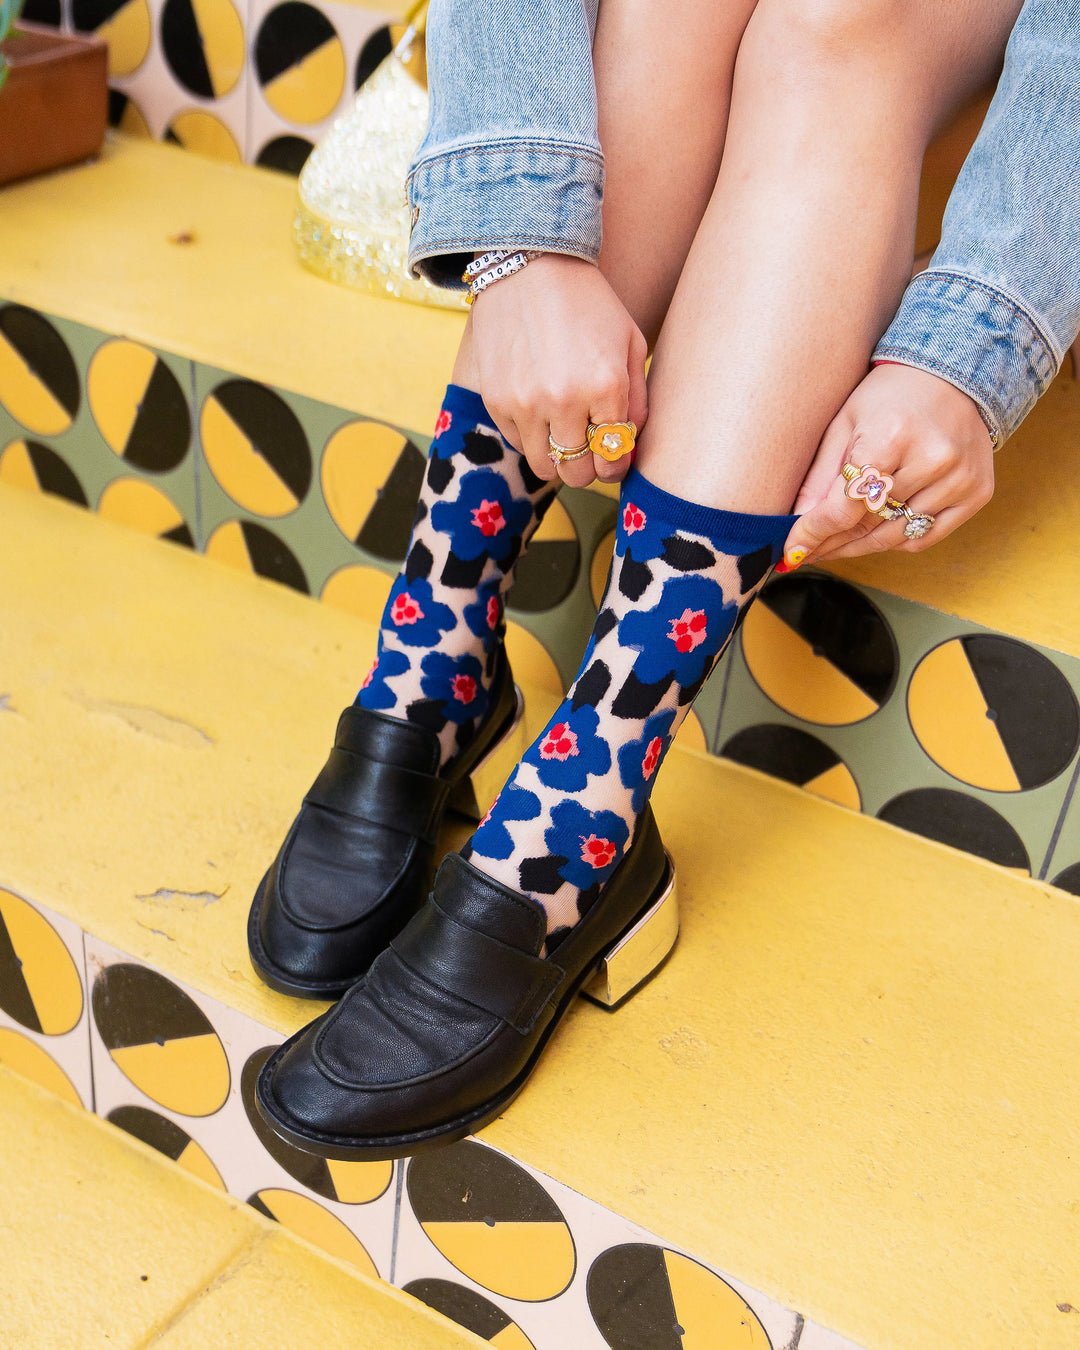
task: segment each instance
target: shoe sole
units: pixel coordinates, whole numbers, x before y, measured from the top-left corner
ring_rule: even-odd
[[[454,1120],[416,1132],[357,1140],[342,1136],[298,1133],[282,1123],[263,1103],[270,1095],[271,1078],[282,1050],[278,1050],[265,1064],[256,1083],[255,1102],[260,1117],[276,1135],[301,1150],[332,1161],[382,1161],[396,1159],[455,1142],[482,1129],[504,1112],[521,1092],[573,1000],[582,993],[613,1011],[652,979],[666,963],[675,948],[678,927],[655,964],[631,988],[626,989],[613,1004],[585,991],[630,944],[631,939],[645,931],[652,915],[662,915],[668,925],[675,895],[675,871],[669,855],[664,876],[643,907],[615,942],[596,958],[566,991],[528,1061],[512,1083],[494,1098]]]
[[[275,991],[290,996],[307,1000],[334,1001],[343,996],[365,972],[360,971],[346,981],[324,982],[298,982],[289,972],[277,967],[265,951],[258,932],[259,922],[257,901],[249,910],[247,929],[248,951],[250,962],[262,982]],[[473,768],[470,774],[461,779],[451,791],[445,808],[479,821],[482,815],[476,798],[483,799],[492,776],[492,761],[503,753],[507,744],[522,722],[524,710],[524,698],[520,687],[514,684],[515,709],[505,731]],[[479,775],[484,786],[478,791],[474,781]]]

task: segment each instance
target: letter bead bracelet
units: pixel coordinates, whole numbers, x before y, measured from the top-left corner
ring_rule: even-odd
[[[491,250],[478,257],[467,266],[461,278],[469,286],[469,292],[465,302],[471,305],[488,286],[521,270],[532,260],[542,255],[540,251]]]

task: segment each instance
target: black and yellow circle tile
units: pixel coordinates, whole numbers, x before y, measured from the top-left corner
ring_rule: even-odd
[[[242,159],[241,148],[233,132],[221,118],[203,110],[196,109],[183,111],[174,116],[166,129],[163,140],[205,157],[228,163],[240,163]]]
[[[576,1266],[576,1252],[571,1232],[556,1202],[536,1180],[509,1158],[469,1139],[412,1160],[407,1171],[408,1200],[427,1237],[450,1263],[480,1286],[502,1296],[530,1302],[547,1301],[563,1293],[572,1281]]]
[[[888,801],[878,813],[880,819],[922,836],[984,858],[1023,875],[1030,875],[1031,865],[1027,849],[1015,828],[1000,814],[980,799],[949,789],[926,787],[905,792]]]
[[[255,161],[258,166],[271,169],[293,176],[298,176],[303,168],[314,147],[311,141],[293,134],[285,134],[273,138],[266,142],[259,151]]]
[[[44,24],[50,26],[59,27],[62,22],[62,9],[60,0],[25,0],[20,12],[21,17],[32,22]]]
[[[204,399],[200,417],[200,432],[203,451],[215,478],[232,500],[252,514],[267,517],[281,517],[296,509],[306,496],[312,479],[312,459],[308,441],[299,419],[282,397],[264,385],[250,380],[234,379],[222,382]]]
[[[861,796],[854,775],[835,751],[816,737],[797,728],[779,724],[760,724],[741,729],[726,741],[721,751],[723,756],[801,787],[814,794],[855,810],[861,810]]]
[[[582,550],[574,524],[564,505],[557,499],[552,502],[518,566],[514,583],[507,595],[507,606],[525,613],[538,613],[554,609],[571,593],[577,580]]]
[[[151,133],[145,117],[139,105],[127,94],[117,89],[110,89],[108,97],[108,120],[110,126],[126,135],[141,139],[151,139]]]
[[[56,436],[68,430],[77,414],[80,404],[80,379],[71,351],[56,328],[41,313],[16,304],[0,306],[0,402],[14,418],[30,431],[41,435]]]
[[[63,458],[52,448],[39,442],[27,439],[10,442],[0,453],[0,481],[29,490],[47,492],[84,507],[88,505],[87,497],[78,479]]]
[[[357,59],[354,74],[354,89],[358,89],[375,71],[394,49],[395,43],[390,26],[385,25],[376,29],[364,42]]]
[[[245,1063],[241,1077],[241,1098],[251,1127],[267,1152],[292,1178],[323,1198],[351,1205],[361,1205],[373,1202],[385,1194],[393,1178],[393,1164],[389,1162],[363,1162],[329,1161],[304,1152],[283,1140],[265,1125],[256,1108],[254,1099],[255,1085],[259,1072],[276,1047],[270,1046],[253,1053]]]
[[[401,561],[406,553],[426,466],[425,457],[409,439],[387,425],[370,421],[352,421],[337,430],[328,440],[322,458],[320,474],[323,496],[332,519],[347,539],[373,556],[392,561]]]
[[[157,487],[140,479],[123,478],[115,480],[105,488],[98,505],[98,512],[102,517],[192,549],[195,542],[190,528],[172,499]]]
[[[1020,792],[1040,787],[1064,772],[1080,747],[1080,713],[1075,695],[1063,673],[1043,653],[1017,640],[986,632],[955,638],[940,644],[921,660],[908,687],[908,712],[914,734],[931,759],[953,777],[973,786],[997,792]]]
[[[752,677],[765,694],[784,711],[802,720],[823,725],[851,724],[872,716],[891,697],[898,675],[898,654],[895,638],[883,615],[867,596],[855,587],[822,573],[813,572],[771,580],[748,612],[742,631],[742,649]]]
[[[532,1342],[506,1313],[476,1292],[454,1282],[436,1278],[414,1280],[404,1286],[404,1292],[419,1300],[443,1316],[457,1323],[484,1341],[501,1350],[536,1350]]]
[[[259,1212],[332,1255],[351,1264],[364,1274],[379,1279],[378,1270],[360,1239],[337,1217],[311,1198],[289,1190],[277,1188],[265,1188],[250,1196],[247,1203]]]
[[[205,99],[221,99],[235,88],[244,70],[246,55],[244,27],[240,14],[230,0],[165,0],[161,18],[161,43],[165,58],[174,76],[190,93]]]
[[[24,1027],[47,1036],[63,1035],[75,1028],[83,1013],[83,987],[78,968],[66,944],[49,921],[31,904],[8,890],[0,889],[0,1008]]]
[[[266,527],[250,521],[229,521],[218,527],[207,542],[205,551],[208,556],[244,571],[284,584],[304,594],[308,594],[308,583],[302,567],[288,546]]]
[[[295,125],[310,125],[323,121],[333,112],[345,91],[346,73],[345,52],[340,38],[331,21],[322,10],[301,0],[286,0],[269,11],[259,26],[254,49],[255,69],[262,94],[268,105],[284,120]]]
[[[221,1190],[226,1188],[219,1171],[203,1148],[173,1121],[147,1108],[136,1105],[124,1105],[111,1110],[106,1117],[109,1122],[173,1160],[190,1173]]]
[[[1073,895],[1080,896],[1080,863],[1075,863],[1061,870],[1052,880],[1053,885]]]
[[[165,360],[148,347],[126,339],[115,339],[100,346],[92,357],[87,374],[87,395],[94,421],[110,449],[129,464],[147,472],[165,472],[176,468],[190,451],[191,423],[188,401],[175,374]]]
[[[49,1053],[27,1036],[10,1028],[0,1028],[0,1063],[76,1107],[84,1105],[70,1077]]]
[[[610,1350],[772,1350],[772,1342],[754,1311],[730,1285],[703,1265],[677,1252],[644,1242],[612,1247],[597,1257],[587,1274],[587,1299],[593,1319]]]
[[[209,1019],[186,993],[160,973],[135,963],[117,963],[106,967],[95,979],[92,992],[92,1008],[96,1028],[112,1060],[132,1084],[158,1105],[186,1116],[205,1117],[220,1110],[229,1095],[230,1073],[226,1052]]]
[[[359,564],[351,564],[337,570],[325,582],[320,598],[323,602],[364,619],[375,625],[379,624],[393,581],[390,575],[378,569]]]
[[[107,43],[109,51],[109,75],[114,78],[131,75],[141,66],[149,53],[152,40],[152,22],[148,0],[72,0],[72,20],[76,31],[93,34]]]

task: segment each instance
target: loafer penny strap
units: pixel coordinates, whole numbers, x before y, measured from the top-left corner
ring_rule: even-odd
[[[336,746],[305,798],[306,802],[434,842],[450,789],[450,783],[425,773],[373,760]]]
[[[498,1017],[523,1034],[528,1033],[566,974],[557,966],[456,921],[431,900],[390,944],[399,957],[418,973],[449,992]]]

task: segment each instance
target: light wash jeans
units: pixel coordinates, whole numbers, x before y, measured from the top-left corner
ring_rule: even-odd
[[[928,269],[911,283],[874,356],[927,369],[966,391],[978,404],[996,446],[1012,433],[1053,378],[1080,327],[1080,0],[1026,0],[1007,48],[1004,70],[987,119],[951,195],[939,244]],[[431,0],[427,31],[432,120],[408,174],[407,191],[413,216],[409,266],[443,285],[459,285],[465,260],[474,252],[504,245],[567,253],[596,263],[600,251],[603,172],[591,55],[597,0]]]

